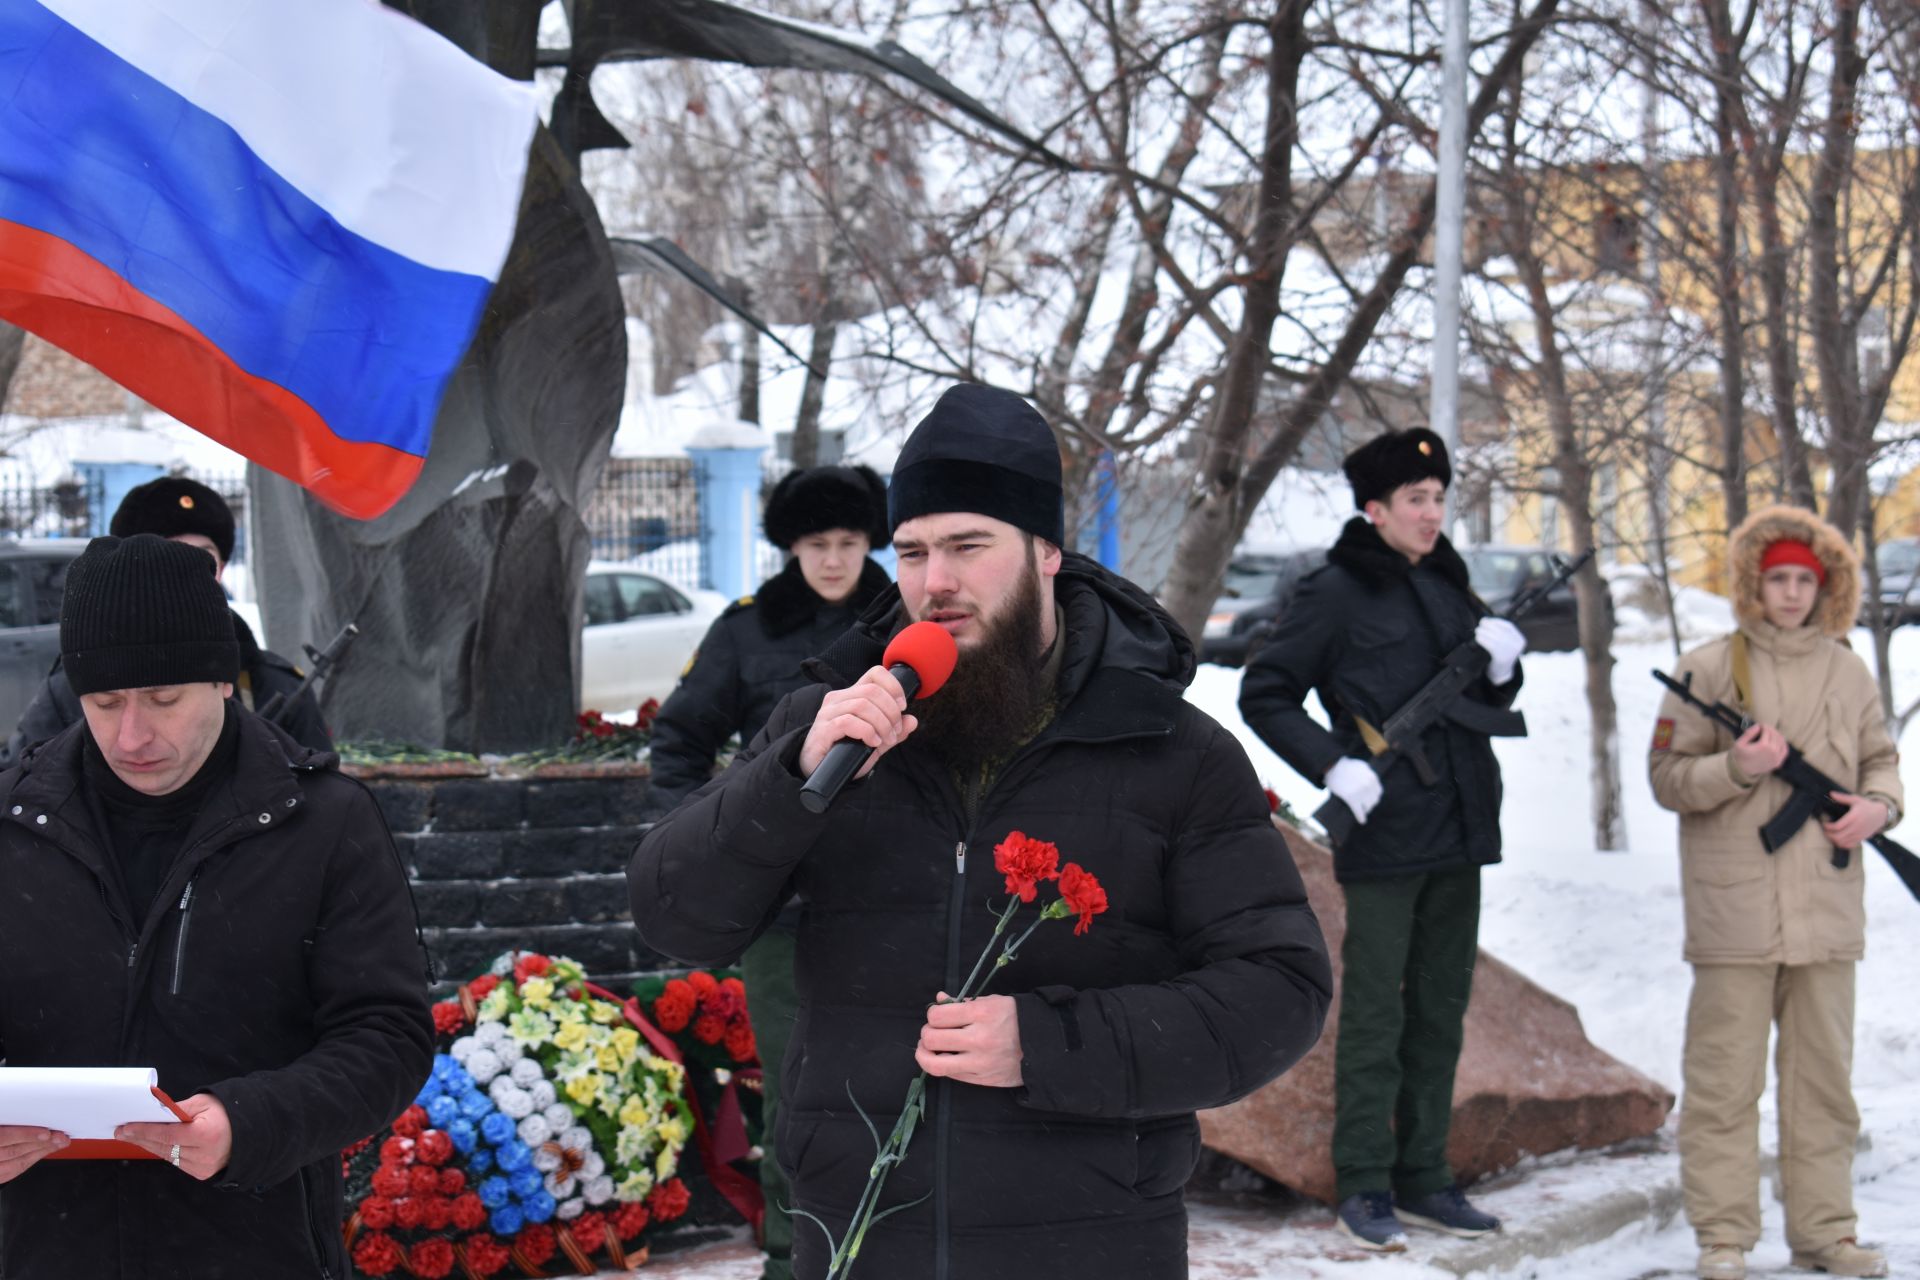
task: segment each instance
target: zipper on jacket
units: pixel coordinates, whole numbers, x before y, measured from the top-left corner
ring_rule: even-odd
[[[321,1280],[333,1280],[333,1274],[327,1262],[325,1238],[313,1212],[312,1181],[308,1168],[301,1167],[298,1178],[303,1213],[306,1218],[309,1234]]]
[[[941,1077],[933,1082],[938,1109],[935,1131],[934,1169],[935,1263],[933,1280],[948,1280],[950,1273],[950,1257],[948,1197],[952,1090],[952,1081]],[[960,935],[965,897],[967,840],[961,839],[955,845],[955,878],[950,896],[948,919],[948,937],[945,988],[952,995],[960,980]],[[967,817],[970,827],[975,815],[970,804]]]
[[[169,991],[170,995],[179,995],[182,986],[186,948],[188,938],[195,882],[198,872],[188,879],[178,905],[180,921],[176,936],[176,949]]]

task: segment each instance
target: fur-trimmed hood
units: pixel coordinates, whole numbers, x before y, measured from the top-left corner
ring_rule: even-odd
[[[1829,637],[1843,638],[1855,623],[1861,594],[1861,578],[1858,557],[1837,529],[1804,508],[1774,504],[1754,512],[1731,534],[1728,556],[1730,595],[1736,616],[1743,625],[1765,620],[1760,601],[1760,560],[1767,547],[1777,540],[1790,539],[1808,544],[1827,571],[1809,622]]]

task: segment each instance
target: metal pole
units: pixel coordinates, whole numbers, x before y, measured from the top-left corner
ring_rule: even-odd
[[[1441,111],[1439,138],[1434,251],[1434,292],[1430,427],[1440,437],[1456,469],[1459,464],[1459,358],[1461,331],[1460,315],[1466,171],[1468,0],[1447,0],[1443,33]]]

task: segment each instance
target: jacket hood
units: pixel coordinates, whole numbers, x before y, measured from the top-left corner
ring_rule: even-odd
[[[1098,670],[1118,669],[1151,679],[1178,693],[1192,681],[1197,665],[1195,645],[1180,626],[1147,592],[1080,553],[1065,551],[1054,589],[1055,601],[1064,616],[1061,692],[1070,700]],[[838,686],[849,684],[880,659],[888,640],[909,621],[896,582],[883,592],[851,630],[820,656],[803,665],[813,678]]]
[[[1407,579],[1415,566],[1405,555],[1388,546],[1373,524],[1364,518],[1355,516],[1346,523],[1334,547],[1328,551],[1328,561],[1350,572],[1371,588],[1376,589]],[[1472,594],[1467,566],[1443,533],[1437,540],[1434,549],[1421,561],[1435,569],[1460,590]]]
[[[1730,596],[1737,619],[1744,625],[1765,621],[1760,599],[1760,561],[1768,545],[1785,538],[1809,545],[1827,573],[1820,590],[1808,623],[1834,639],[1845,636],[1854,624],[1862,592],[1859,560],[1839,531],[1807,509],[1776,504],[1754,512],[1734,530],[1729,540],[1728,563]]]

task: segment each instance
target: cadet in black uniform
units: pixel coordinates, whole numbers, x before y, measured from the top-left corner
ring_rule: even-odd
[[[744,745],[758,734],[781,697],[810,683],[800,665],[836,641],[891,581],[867,553],[889,543],[885,485],[870,468],[835,466],[792,472],[781,480],[767,500],[763,525],[769,541],[790,552],[784,570],[727,609],[712,626],[680,682],[657,714],[651,735],[651,810],[659,817],[710,779],[719,751],[736,732]],[[793,981],[794,922],[783,919],[753,944],[741,960],[750,1014],[763,1067],[765,1138],[761,1172],[766,1201],[764,1280],[790,1280],[791,1223],[778,1206],[792,1201],[773,1154],[778,1078],[796,1014]]]
[[[231,508],[215,490],[188,478],[169,476],[130,489],[111,519],[109,533],[120,538],[146,533],[197,546],[214,558],[216,579],[220,579],[233,552],[236,526]],[[18,762],[27,749],[48,739],[82,718],[81,707],[57,659],[44,682],[27,706],[0,757],[0,768]],[[235,613],[231,614],[242,661],[233,696],[251,710],[263,707],[278,693],[291,697],[305,677],[290,661],[260,646],[245,620]],[[311,690],[299,697],[279,724],[304,746],[330,752],[334,745]]]

